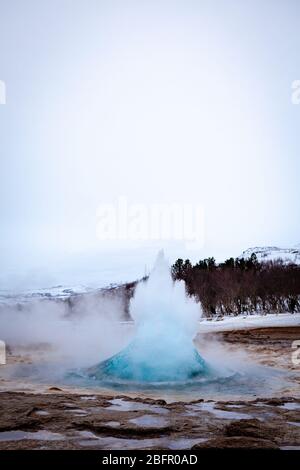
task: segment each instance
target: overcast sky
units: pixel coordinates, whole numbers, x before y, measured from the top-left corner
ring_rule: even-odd
[[[116,203],[121,195],[133,204],[182,203],[200,205],[205,212],[204,227],[205,243],[193,254],[182,243],[162,243],[172,261],[175,256],[199,258],[214,254],[218,259],[238,255],[249,246],[264,245],[290,246],[300,243],[300,143],[299,139],[300,107],[291,103],[292,82],[300,78],[300,2],[296,0],[197,0],[119,0],[0,0],[0,79],[6,83],[6,105],[0,105],[0,160],[1,264],[2,276],[25,271],[51,273],[66,265],[74,273],[83,262],[82,275],[90,269],[97,272],[108,270],[112,261],[124,271],[135,262],[139,273],[149,263],[160,243],[140,242],[134,256],[131,244],[115,242],[106,245],[97,238],[97,208],[104,203]],[[119,277],[110,273],[107,278]]]

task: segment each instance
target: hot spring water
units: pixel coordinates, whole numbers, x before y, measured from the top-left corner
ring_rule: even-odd
[[[70,375],[77,384],[106,387],[123,391],[142,391],[178,393],[197,397],[201,389],[201,396],[224,395],[239,395],[260,393],[269,394],[272,388],[277,388],[282,380],[282,373],[257,365],[247,368],[247,372],[229,367],[220,356],[218,362],[202,359],[193,342],[198,330],[198,322],[201,315],[200,305],[187,297],[184,282],[173,282],[168,264],[162,251],[160,252],[153,269],[147,281],[139,283],[130,304],[130,313],[135,323],[135,335],[128,346],[113,356],[89,368],[82,369]]]
[[[204,342],[199,345],[204,353],[203,359],[193,343],[199,328],[199,318],[201,314],[201,306],[186,296],[184,282],[173,282],[168,264],[161,252],[147,281],[138,284],[130,304],[130,313],[134,321],[135,334],[127,346],[124,337],[118,353],[90,368],[91,360],[84,362],[74,370],[59,354],[56,359],[28,364],[19,365],[12,372],[14,376],[47,383],[51,380],[58,384],[92,388],[97,387],[133,392],[140,391],[154,395],[182,396],[186,399],[204,397],[253,395],[270,396],[288,382],[288,373],[245,360],[242,352],[235,354],[222,346],[219,341],[209,341],[209,348],[205,347]],[[56,334],[67,324],[69,339],[79,330],[87,343],[90,337],[93,355],[101,354],[102,340],[106,347],[109,342],[117,344],[114,336],[115,328],[105,329],[95,314],[89,323],[90,316],[82,323],[76,324],[76,319],[72,322],[68,319],[58,322],[54,330]],[[122,327],[119,321],[114,323],[116,329]]]
[[[207,376],[211,370],[196,349],[192,342],[197,330],[197,324],[200,314],[199,305],[186,297],[184,282],[173,282],[168,264],[164,257],[163,252],[160,252],[148,280],[138,285],[130,306],[130,312],[136,326],[136,336],[127,347],[117,354],[92,368],[87,371],[88,375],[97,380],[125,381],[154,383],[169,382],[184,382],[200,376]]]

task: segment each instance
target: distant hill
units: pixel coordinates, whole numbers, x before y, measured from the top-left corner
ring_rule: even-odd
[[[296,264],[300,264],[300,244],[290,248],[280,248],[275,246],[259,247],[255,247],[249,248],[242,253],[238,258],[249,258],[253,253],[257,256],[257,260],[260,262],[274,261],[280,259],[286,264],[292,263]]]

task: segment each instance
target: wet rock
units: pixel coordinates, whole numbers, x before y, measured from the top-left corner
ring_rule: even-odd
[[[267,405],[275,406],[279,406],[283,404],[285,400],[280,398],[273,398],[267,401],[266,402]]]
[[[123,400],[130,401],[140,403],[144,403],[154,405],[162,406],[167,405],[167,402],[163,399],[156,399],[148,397],[142,397],[144,398],[138,397],[130,397],[121,395],[114,398],[116,398],[125,399]]]
[[[233,437],[219,437],[215,438],[203,443],[197,444],[192,447],[192,450],[211,448],[224,449],[233,448],[256,449],[280,449],[276,444],[269,440],[251,437],[239,436],[235,436]]]
[[[257,438],[262,439],[269,439],[277,436],[280,432],[276,427],[268,425],[263,423],[257,419],[245,419],[241,420],[232,422],[225,427],[225,436],[241,436]]]
[[[96,436],[89,445],[108,449],[112,438],[115,446],[118,438],[121,449],[125,438],[132,447],[137,446],[146,448],[149,439],[158,439],[157,444],[158,448],[167,449],[170,443],[192,439],[187,448],[198,442],[199,448],[273,448],[287,446],[300,446],[300,428],[289,423],[299,421],[299,411],[295,409],[290,410],[275,406],[264,406],[270,398],[262,398],[258,401],[215,402],[216,409],[222,409],[224,405],[241,405],[244,411],[260,419],[227,420],[201,410],[187,415],[186,408],[191,403],[181,402],[158,406],[157,400],[151,403],[143,397],[133,401],[131,397],[121,396],[125,403],[138,401],[143,405],[134,411],[134,406],[126,408],[119,407],[111,408],[112,401],[117,397],[109,395],[96,396],[95,400],[82,400],[82,395],[59,392],[55,393],[37,394],[10,392],[1,392],[0,397],[0,431],[40,431],[45,430],[66,436],[66,440],[60,442],[19,440],[14,442],[0,439],[0,450],[8,449],[47,448],[81,448],[82,435],[79,431],[88,431]],[[146,415],[153,415],[153,422],[145,423],[142,419]],[[111,422],[119,422],[119,427],[111,426]],[[81,409],[81,415],[72,412]],[[157,422],[158,418],[163,419],[162,423]],[[151,409],[151,405],[156,405],[155,410]],[[294,403],[299,401],[291,398]],[[43,409],[43,415],[38,413]],[[232,406],[227,409],[232,411]],[[286,402],[285,396],[282,402]],[[260,402],[262,406],[257,406]]]
[[[168,425],[155,427],[156,426],[142,426],[130,425],[125,422],[121,423],[119,427],[112,427],[108,424],[100,421],[94,420],[84,420],[84,419],[80,422],[72,421],[72,428],[75,428],[79,430],[87,430],[92,432],[98,435],[106,435],[123,438],[126,437],[136,438],[149,437],[156,437],[162,435],[168,435],[177,430],[172,426]],[[120,422],[122,419],[120,416]]]
[[[10,416],[6,415],[1,417],[0,430],[0,432],[12,431],[17,430],[24,430],[22,429],[30,430],[34,430],[38,429],[40,423],[40,419],[30,418],[25,415],[26,416]]]

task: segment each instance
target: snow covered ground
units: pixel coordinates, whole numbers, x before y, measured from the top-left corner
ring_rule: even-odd
[[[289,313],[284,313],[282,314],[273,314],[263,315],[259,314],[249,315],[242,315],[234,317],[226,317],[216,320],[201,319],[200,322],[199,332],[208,332],[232,330],[256,328],[272,327],[281,326],[281,327],[288,326],[300,326],[300,313],[291,314]]]
[[[32,301],[46,298],[51,299],[58,299],[67,298],[75,294],[81,294],[89,292],[94,290],[88,287],[80,285],[74,286],[66,286],[59,285],[47,288],[43,288],[31,290],[24,290],[17,293],[11,290],[6,289],[0,289],[0,303],[24,303]]]

